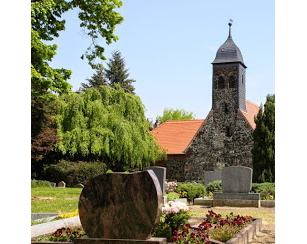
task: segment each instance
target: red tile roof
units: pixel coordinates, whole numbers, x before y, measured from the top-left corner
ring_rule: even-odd
[[[250,101],[246,100],[246,108],[247,112],[241,111],[240,109],[240,111],[246,119],[252,128],[253,129],[257,128],[256,127],[256,125],[254,121],[254,117],[257,116],[259,109],[258,105]]]
[[[184,151],[187,147],[204,121],[204,119],[200,120],[191,120],[171,121],[167,121],[163,123],[155,129],[151,131],[152,134],[156,139],[159,145],[163,148],[167,150],[166,154],[184,154]]]
[[[191,120],[171,121],[167,121],[163,123],[155,129],[150,132],[156,139],[158,143],[162,148],[167,150],[166,153],[169,154],[185,154],[184,152],[205,120],[204,119],[200,120]],[[254,121],[254,116],[256,116],[259,110],[259,106],[247,100],[246,101],[246,108],[247,112],[240,111],[244,117],[245,117],[252,129],[255,129],[256,125]]]

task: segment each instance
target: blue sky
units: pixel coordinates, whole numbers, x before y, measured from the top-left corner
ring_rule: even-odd
[[[115,34],[119,37],[118,41],[105,46],[105,57],[110,58],[112,50],[119,50],[125,59],[131,78],[135,79],[136,94],[140,97],[146,109],[146,117],[154,119],[163,113],[164,108],[175,108],[184,109],[195,114],[197,119],[205,118],[211,107],[212,62],[219,47],[227,39],[229,18],[233,19],[232,34],[233,39],[242,52],[244,61],[247,66],[246,77],[247,99],[257,104],[264,103],[267,94],[275,93],[275,3],[271,0],[243,1],[230,1],[226,0],[212,1],[196,0],[192,1],[172,0],[150,0],[146,1],[126,0],[118,11],[125,18],[122,24],[117,26]],[[66,68],[74,71],[69,82],[73,85],[73,91],[77,90],[82,82],[91,77],[94,72],[86,62],[88,61],[79,59],[90,43],[90,39],[84,35],[79,25],[78,10],[73,10],[62,16],[66,21],[66,30],[61,32],[59,37],[52,42],[58,45],[57,53],[50,66],[57,68]]]

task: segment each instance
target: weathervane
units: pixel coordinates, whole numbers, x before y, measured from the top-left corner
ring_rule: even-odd
[[[231,19],[229,19],[229,24],[228,22],[229,28],[229,37],[227,38],[232,38],[231,35],[231,27],[233,20]]]

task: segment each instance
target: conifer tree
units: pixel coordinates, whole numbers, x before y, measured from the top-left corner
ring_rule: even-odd
[[[123,89],[125,92],[130,93],[135,95],[134,91],[135,89],[132,84],[136,80],[132,79],[129,79],[129,75],[128,71],[125,67],[126,64],[124,59],[119,51],[112,52],[112,56],[107,64],[108,68],[103,68],[103,67],[96,71],[96,73],[89,79],[86,80],[90,83],[81,83],[81,87],[80,90],[83,91],[89,88],[95,88],[99,90],[101,89],[101,86],[109,86],[116,89]]]
[[[104,68],[101,68],[96,71],[96,72],[91,78],[87,79],[86,80],[90,83],[81,83],[81,87],[80,90],[83,91],[89,88],[95,88],[99,90],[101,90],[101,86],[109,85],[106,79],[105,74]]]
[[[112,88],[117,88],[117,84],[118,85],[126,92],[133,94],[135,94],[134,91],[135,89],[132,84],[132,83],[136,81],[133,79],[129,79],[129,76],[128,69],[125,68],[125,61],[120,52],[119,51],[115,51],[112,53],[112,57],[107,65],[108,66],[105,70],[105,74],[109,84]]]
[[[275,95],[267,95],[266,102],[263,109],[262,104],[259,111],[255,119],[256,127],[253,133],[254,145],[252,150],[253,164],[253,182],[275,182]]]

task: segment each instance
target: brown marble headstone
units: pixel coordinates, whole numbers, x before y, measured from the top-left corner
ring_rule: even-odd
[[[162,194],[158,179],[152,170],[132,173],[116,173],[99,175],[91,179],[84,187],[81,193],[79,201],[79,215],[82,226],[88,237],[93,238],[122,239],[133,239],[144,240],[149,239],[159,221],[160,216],[162,212]]]

